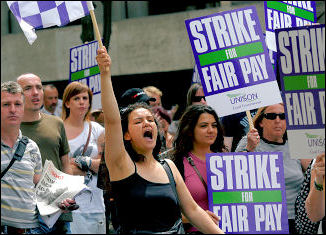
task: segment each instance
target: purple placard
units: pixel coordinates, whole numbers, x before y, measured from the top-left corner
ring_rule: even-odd
[[[93,41],[86,44],[81,45],[71,48],[70,49],[70,55],[69,78],[69,82],[77,81],[86,84],[92,91],[94,96],[101,93],[100,78],[100,73],[96,59],[97,52],[98,46],[98,41]]]
[[[265,15],[265,19],[266,31],[274,32],[276,28],[277,29],[282,28],[289,28],[298,26],[310,25],[313,23],[317,22],[316,10],[316,6],[315,1],[264,1]]]
[[[262,31],[255,6],[243,8],[222,12],[210,15],[187,20],[185,22],[201,82],[208,105],[212,106],[216,111],[220,117],[246,111],[281,102],[281,98],[279,90]],[[270,93],[265,93],[267,89]]]
[[[220,217],[219,227],[226,233],[239,234],[266,234],[270,233],[279,234],[289,234],[284,176],[283,159],[282,152],[257,152],[247,153],[241,152],[239,153],[220,153],[206,154],[207,180],[208,189],[209,209]]]
[[[275,31],[276,35],[276,41],[278,50],[277,55],[278,68],[279,68],[281,84],[285,106],[287,125],[287,130],[312,129],[325,129],[325,38],[325,25],[311,25],[313,26],[297,27],[289,29],[278,29]]]
[[[271,63],[273,67],[273,71],[274,71],[276,77],[277,71],[277,67],[276,58],[277,60],[276,56],[276,52],[268,48],[268,43],[266,39],[266,34],[264,33],[265,40],[267,47],[268,52]]]
[[[187,20],[185,22],[198,70],[204,90],[205,96],[208,96],[268,82],[275,81],[275,78],[267,49],[255,6],[242,8]],[[223,89],[214,90],[212,82],[207,83],[208,79],[203,73],[203,69],[208,69],[212,75],[211,65],[215,67],[219,74],[219,81],[221,82]],[[252,58],[252,61],[247,61],[251,64],[250,70],[257,69],[257,76],[253,77],[252,73],[248,74],[248,83],[244,77],[245,72],[243,68],[248,64],[243,63],[242,68],[239,61],[246,61]],[[214,62],[202,62],[208,60],[215,61],[214,57],[222,54],[226,60]],[[226,78],[226,83],[223,83],[223,76],[230,76]],[[233,87],[229,80],[233,80]],[[232,54],[234,51],[235,47],[236,55]],[[230,51],[223,52],[226,49],[230,49]],[[248,47],[238,47],[246,45]],[[227,82],[228,88],[225,86]],[[233,78],[231,74],[234,74]]]

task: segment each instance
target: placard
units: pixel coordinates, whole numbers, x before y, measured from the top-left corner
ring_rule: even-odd
[[[214,14],[187,20],[185,22],[196,63],[199,74],[208,105],[212,106],[221,117],[273,104],[282,102],[278,86],[275,77],[258,17],[255,6],[248,7]]]
[[[75,81],[81,82],[87,85],[92,90],[93,94],[93,100],[92,109],[96,109],[101,108],[101,97],[100,95],[101,91],[101,87],[100,72],[97,63],[96,59],[98,46],[98,41],[92,41],[92,42],[71,48],[70,49],[70,64],[69,83]]]
[[[281,85],[284,96],[288,138],[291,157],[300,159],[305,158],[314,158],[319,154],[325,151],[325,25],[311,25],[313,26],[298,27],[287,29],[276,29],[276,34],[277,46],[278,50],[277,55],[277,60],[280,73]]]
[[[240,152],[238,153],[218,153],[206,154],[207,180],[208,189],[209,209],[221,218],[219,226],[225,233],[236,234],[289,234],[284,176],[283,161],[282,152],[256,152],[248,153]]]
[[[276,52],[275,33],[274,35],[275,29],[284,28],[289,28],[310,25],[313,23],[317,22],[316,10],[316,6],[315,1],[264,1],[265,17],[266,34],[267,42],[267,47],[272,50]]]

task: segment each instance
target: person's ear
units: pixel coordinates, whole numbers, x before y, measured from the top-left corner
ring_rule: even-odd
[[[69,105],[69,101],[66,101],[64,105],[66,108],[70,109]]]
[[[263,127],[263,125],[261,121],[259,124],[259,125],[262,129]]]
[[[127,131],[124,135],[124,140],[128,140],[127,141],[131,140],[131,138],[129,132]]]

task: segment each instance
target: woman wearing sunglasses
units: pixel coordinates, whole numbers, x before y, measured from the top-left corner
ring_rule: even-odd
[[[203,89],[202,85],[198,83],[193,83],[188,90],[187,95],[187,107],[193,104],[202,104],[207,105],[206,100]]]
[[[303,173],[309,165],[309,160],[303,160],[291,159],[289,152],[286,130],[286,123],[283,103],[281,103],[259,108],[253,120],[254,128],[249,131],[247,135],[243,137],[236,148],[236,152],[242,151],[249,152],[282,152],[283,154],[284,175],[285,179],[286,195],[288,215],[289,225],[289,230],[290,234],[296,233],[294,225],[295,211],[294,206],[297,194],[300,190],[304,177]]]

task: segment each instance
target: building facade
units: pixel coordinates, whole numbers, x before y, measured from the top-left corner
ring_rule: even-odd
[[[190,84],[194,64],[194,60],[184,21],[188,19],[252,5],[256,6],[263,32],[265,30],[264,1],[239,2],[233,1],[222,2],[204,1],[183,1],[179,3],[160,1],[112,1],[111,13],[112,17],[112,32],[110,40],[109,52],[112,59],[112,73],[114,85],[117,83],[119,94],[130,87],[135,86],[140,87],[148,85],[155,85],[161,88],[165,94],[169,92],[170,99],[166,98],[168,103],[172,105],[174,99],[182,102],[186,101],[184,95]],[[31,72],[40,76],[45,83],[53,83],[64,88],[68,82],[69,74],[69,53],[70,48],[83,44],[80,38],[81,32],[81,24],[72,25],[60,28],[56,27],[37,31],[37,38],[33,45],[29,45],[16,20],[8,8],[6,2],[1,2],[1,81],[13,80],[22,73]],[[94,1],[96,6],[95,12],[101,35],[103,31],[103,4],[99,1]],[[317,1],[317,14],[321,15],[325,7],[323,1]],[[318,21],[324,24],[324,16]],[[183,86],[177,90],[174,86]],[[61,95],[63,90],[59,89]]]

